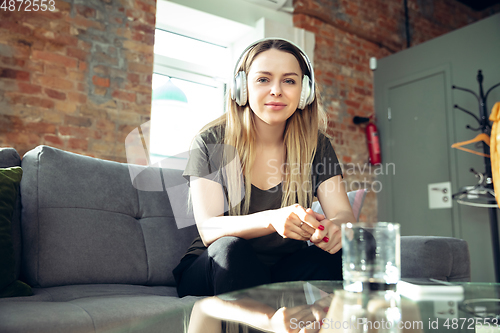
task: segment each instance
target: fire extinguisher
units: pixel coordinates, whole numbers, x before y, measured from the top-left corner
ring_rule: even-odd
[[[365,117],[361,117],[355,116],[353,119],[354,124],[368,123],[366,126],[366,136],[368,147],[369,156],[369,160],[372,165],[376,165],[381,163],[381,153],[379,137],[378,130],[376,125],[373,121],[373,116],[369,117],[370,118]]]

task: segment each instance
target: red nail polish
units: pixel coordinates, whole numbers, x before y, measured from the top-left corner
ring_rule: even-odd
[[[329,307],[326,307],[322,310],[326,313],[328,313],[329,309]]]
[[[323,225],[319,225],[318,228],[319,230],[323,231],[324,230],[324,226]]]
[[[328,242],[329,240],[329,238],[325,236],[323,239],[324,242]]]

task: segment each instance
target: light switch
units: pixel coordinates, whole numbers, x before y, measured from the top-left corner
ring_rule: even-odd
[[[428,184],[429,209],[433,209],[452,208],[452,201],[451,182],[443,182],[439,183]]]

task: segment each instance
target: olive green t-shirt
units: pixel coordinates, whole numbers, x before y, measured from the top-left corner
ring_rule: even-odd
[[[187,165],[183,175],[189,182],[190,176],[203,177],[219,183],[225,190],[222,153],[226,154],[234,150],[223,144],[224,140],[224,126],[215,126],[199,134],[194,140]],[[270,266],[276,263],[281,258],[307,246],[307,242],[284,238],[275,232],[268,235],[249,240],[257,255],[262,262]],[[329,139],[324,135],[318,132],[318,142],[316,154],[312,163],[311,176],[312,188],[316,197],[319,185],[333,176],[342,175],[341,167]],[[262,211],[281,208],[282,186],[279,184],[267,190],[262,190],[252,185],[250,201],[249,215]],[[192,243],[185,255],[199,255],[206,250],[201,238],[197,237]]]

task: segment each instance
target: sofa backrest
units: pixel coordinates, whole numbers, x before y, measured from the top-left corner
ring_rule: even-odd
[[[21,202],[21,197],[19,192],[18,194],[18,198],[16,203],[16,207],[13,214],[12,219],[12,239],[13,243],[15,260],[16,264],[15,269],[16,275],[16,279],[18,279],[20,274],[21,260],[21,235],[20,224]],[[5,168],[17,166],[21,166],[21,159],[17,151],[13,148],[0,148],[0,168]]]
[[[27,280],[32,286],[47,287],[56,285],[110,283],[153,285],[176,285],[171,272],[197,234],[194,221],[187,227],[178,230],[169,199],[166,191],[140,191],[133,186],[128,165],[80,155],[45,146],[40,146],[25,154],[22,161],[24,175],[21,184],[22,205],[23,267]],[[164,170],[163,175],[178,183],[185,182],[179,170]],[[178,194],[187,200],[187,192]]]

